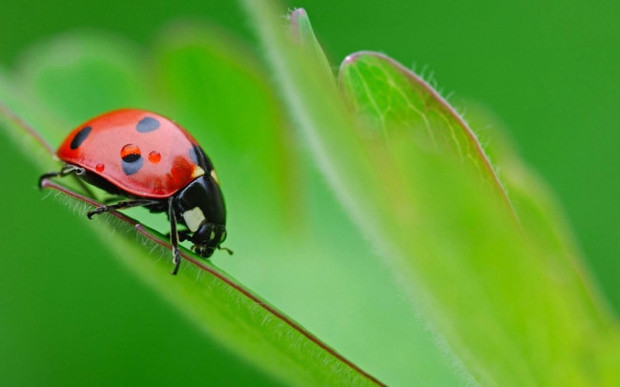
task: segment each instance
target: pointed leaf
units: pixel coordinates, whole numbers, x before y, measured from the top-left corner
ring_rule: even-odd
[[[329,82],[324,82],[320,61],[290,41],[279,26],[273,1],[244,1],[262,40],[292,115],[296,118],[317,161],[352,217],[378,247],[382,255],[409,290],[410,300],[416,304],[455,356],[455,363],[463,366],[475,381],[485,384],[544,384],[563,383],[588,384],[617,379],[617,372],[610,365],[618,356],[612,348],[618,341],[618,333],[614,323],[603,317],[603,313],[579,295],[566,297],[564,286],[574,295],[572,285],[553,279],[559,273],[561,278],[574,269],[568,266],[550,267],[543,251],[525,238],[514,218],[510,203],[477,142],[466,143],[455,133],[454,147],[463,145],[462,153],[450,152],[449,141],[420,140],[419,123],[411,142],[412,133],[401,125],[390,126],[386,136],[378,136],[376,128],[351,118]],[[456,118],[432,90],[423,97],[436,123],[449,122],[447,129],[455,129],[450,122]],[[382,98],[388,105],[376,112],[390,111],[389,98]],[[444,136],[446,126],[438,125],[437,134]],[[423,130],[435,132],[435,127],[422,125]],[[491,183],[483,186],[476,175]],[[474,169],[464,161],[473,158]],[[395,89],[406,89],[408,84],[400,84]],[[473,151],[481,155],[477,160]]]
[[[357,113],[370,119],[374,125],[382,131],[383,136],[393,136],[395,131],[402,131],[408,134],[401,139],[410,138],[423,146],[440,150],[475,169],[481,177],[492,185],[511,209],[511,204],[503,188],[473,131],[454,109],[423,79],[383,54],[371,52],[359,52],[348,56],[340,66],[339,81],[341,88]]]

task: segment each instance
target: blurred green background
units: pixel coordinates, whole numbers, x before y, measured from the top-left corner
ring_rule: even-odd
[[[620,127],[615,117],[620,94],[620,4],[611,2],[527,2],[496,4],[488,2],[429,2],[395,1],[369,2],[311,0],[288,3],[289,7],[306,7],[315,30],[335,66],[350,52],[364,49],[384,52],[406,65],[431,73],[445,93],[454,91],[451,101],[467,113],[467,99],[485,104],[503,120],[528,163],[538,170],[558,194],[586,257],[588,267],[616,312],[620,311],[620,204],[620,180],[615,176],[620,164]],[[139,382],[197,384],[206,377],[199,372],[207,369],[213,382],[268,382],[252,366],[241,363],[231,354],[201,336],[171,308],[97,248],[102,243],[86,230],[75,230],[74,214],[42,197],[33,184],[40,171],[30,165],[16,165],[11,161],[23,159],[9,142],[0,143],[0,164],[4,181],[0,232],[5,243],[0,281],[0,335],[0,374],[22,384],[67,384],[66,376],[80,370],[73,384],[84,384],[80,378],[97,378],[102,384]],[[256,47],[255,37],[236,2],[158,2],[110,0],[104,3],[59,1],[32,3],[27,7],[16,2],[5,2],[0,13],[0,66],[10,69],[20,63],[20,53],[32,44],[69,30],[106,30],[148,47],[163,26],[180,18],[205,19],[222,26]],[[87,256],[89,260],[73,261],[70,273],[98,273],[95,278],[68,274],[65,266],[58,262],[71,255]],[[15,229],[21,217],[32,219],[29,229]],[[451,379],[428,378],[437,384]],[[236,364],[233,374],[225,365]],[[60,237],[67,243],[53,243]],[[40,256],[46,259],[19,259]]]

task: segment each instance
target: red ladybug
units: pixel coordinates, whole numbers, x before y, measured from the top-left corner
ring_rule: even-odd
[[[176,274],[180,266],[179,238],[193,242],[193,250],[202,257],[210,257],[216,249],[227,249],[220,246],[226,237],[226,211],[223,197],[213,165],[195,139],[185,130],[172,121],[155,113],[137,109],[122,109],[103,114],[88,121],[78,127],[69,134],[57,151],[57,155],[66,165],[58,172],[53,172],[42,175],[39,181],[40,185],[45,178],[75,174],[87,182],[114,194],[130,198],[113,205],[99,207],[87,214],[89,219],[96,214],[139,206],[143,206],[156,213],[166,211],[170,220],[170,230],[174,268],[172,274]],[[177,230],[177,222],[184,225],[187,229]]]

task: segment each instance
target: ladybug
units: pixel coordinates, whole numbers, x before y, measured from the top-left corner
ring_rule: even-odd
[[[112,194],[128,198],[113,205],[103,205],[87,213],[89,220],[96,214],[142,206],[155,213],[167,212],[170,223],[170,235],[174,268],[171,274],[177,274],[180,264],[179,240],[190,240],[193,244],[192,248],[200,257],[209,258],[216,249],[231,250],[220,246],[226,237],[226,212],[224,200],[213,164],[193,137],[184,129],[169,119],[150,111],[135,109],[122,109],[100,115],[79,126],[68,135],[58,149],[56,155],[65,165],[57,172],[46,173],[39,178],[39,187],[46,178],[70,175],[76,175],[85,181]],[[177,224],[184,225],[184,229],[178,229]]]

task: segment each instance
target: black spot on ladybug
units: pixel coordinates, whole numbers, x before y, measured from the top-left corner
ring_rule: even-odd
[[[127,161],[123,158],[121,163],[123,171],[126,175],[132,175],[136,173],[142,168],[143,164],[143,159],[142,157],[138,155],[137,158],[133,159],[133,161]]]
[[[203,151],[200,146],[194,145],[189,151],[189,155],[192,161],[206,171],[209,171],[213,169],[213,166],[210,160]]]
[[[130,163],[136,162],[137,160],[141,158],[141,155],[139,154],[129,154],[123,157],[122,158],[123,161]]]
[[[92,127],[88,126],[83,128],[75,135],[70,144],[70,148],[74,150],[78,148],[85,140],[89,135],[92,130]]]
[[[122,163],[121,161],[123,172],[127,175],[131,175],[136,173],[140,170],[143,165],[143,161],[139,147],[133,144],[127,144],[121,149],[120,156],[121,154]]]
[[[160,123],[157,119],[150,117],[146,117],[141,120],[138,123],[136,127],[137,131],[143,133],[154,131],[160,127]]]

